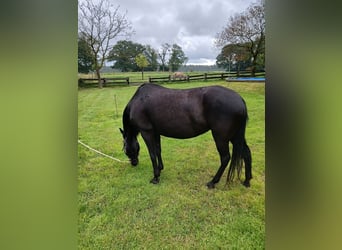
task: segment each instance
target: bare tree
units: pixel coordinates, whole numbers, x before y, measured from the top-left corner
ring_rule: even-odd
[[[85,37],[87,42],[91,48],[93,60],[93,68],[96,72],[99,83],[99,87],[102,88],[102,83],[100,73],[100,71],[103,66],[109,52],[113,46],[113,40],[119,36],[129,36],[133,32],[131,24],[127,19],[127,12],[124,14],[119,13],[120,6],[114,7],[110,2],[110,0],[100,0],[95,3],[91,0],[84,0],[79,2],[78,8],[79,12],[78,29],[80,34]]]
[[[223,31],[217,34],[215,42],[217,47],[222,47],[228,44],[232,44],[240,46],[245,48],[250,54],[251,61],[252,67],[252,75],[254,75],[256,67],[260,54],[264,54],[265,46],[265,7],[264,0],[260,0],[256,3],[251,4],[246,11],[235,15],[230,18],[227,25],[223,30]]]
[[[167,61],[167,57],[166,59],[168,53],[170,53],[171,49],[171,45],[167,43],[163,43],[159,53],[158,54],[159,57],[161,62],[162,68],[163,73],[165,70],[165,66]]]

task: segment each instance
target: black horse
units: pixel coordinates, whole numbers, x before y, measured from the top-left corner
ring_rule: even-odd
[[[160,173],[163,168],[163,163],[161,155],[161,149],[160,136],[163,136],[182,139],[195,137],[209,130],[211,130],[218,151],[220,156],[221,164],[216,174],[211,181],[207,183],[208,188],[214,188],[215,184],[218,183],[231,157],[231,161],[228,172],[227,182],[233,181],[236,170],[240,179],[240,177],[243,161],[245,168],[245,179],[242,185],[249,187],[252,176],[251,167],[251,153],[245,139],[245,129],[248,118],[246,105],[241,96],[232,90],[219,86],[204,87],[182,90],[170,89],[153,84],[143,84],[138,89],[125,108],[123,114],[123,131],[120,127],[124,140],[124,149],[125,153],[129,158],[133,166],[138,165],[138,156],[140,147],[137,138],[138,133],[140,132],[147,146],[153,166],[154,173],[154,177],[150,182],[156,184],[159,182]],[[232,157],[230,156],[229,147],[229,142],[233,144]]]

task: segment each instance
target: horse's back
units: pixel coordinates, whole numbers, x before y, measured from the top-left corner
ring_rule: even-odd
[[[245,106],[244,100],[242,98],[238,93],[233,90],[220,86],[210,86],[212,87],[207,87],[206,92],[205,90],[203,101],[204,99],[204,105],[207,105],[211,110],[212,111],[221,111],[225,113],[240,112],[244,112],[246,107]]]
[[[217,112],[225,114],[242,113],[246,112],[246,106],[244,101],[240,95],[233,90],[220,86],[214,86],[185,89],[170,89],[154,84],[142,84],[139,88],[131,100],[139,111],[150,112],[172,113],[177,116],[177,111],[182,111],[187,110],[191,112],[200,113],[205,108],[208,112],[217,113]]]

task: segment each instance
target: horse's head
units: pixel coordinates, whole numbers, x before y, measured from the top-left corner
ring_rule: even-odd
[[[137,136],[129,136],[126,131],[125,131],[120,128],[120,132],[122,133],[123,137],[123,149],[125,153],[128,157],[129,158],[132,165],[135,166],[139,163],[138,157],[140,149],[140,146],[136,137]]]

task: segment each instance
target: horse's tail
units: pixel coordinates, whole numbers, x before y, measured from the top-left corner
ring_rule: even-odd
[[[252,177],[251,166],[252,159],[250,150],[246,142],[245,136],[245,132],[248,119],[248,116],[246,104],[245,103],[245,108],[243,116],[241,125],[237,132],[231,141],[233,145],[232,156],[228,172],[227,179],[227,183],[232,182],[235,176],[235,172],[237,172],[239,180],[244,162],[246,179],[245,178],[244,185],[249,187],[249,182]]]

